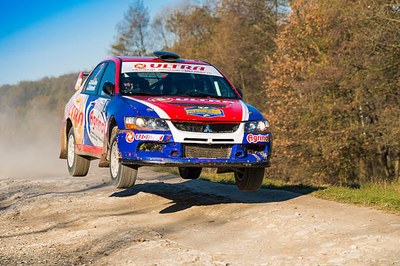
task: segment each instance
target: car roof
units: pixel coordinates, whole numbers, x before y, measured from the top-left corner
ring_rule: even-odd
[[[175,63],[191,64],[202,65],[212,65],[208,63],[203,61],[193,60],[180,59],[176,61],[173,62],[162,60],[156,57],[138,57],[120,56],[116,56],[113,58],[116,58],[122,61],[123,62],[156,62]]]

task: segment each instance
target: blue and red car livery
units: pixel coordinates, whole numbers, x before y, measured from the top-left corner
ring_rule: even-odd
[[[236,89],[223,73],[211,64],[202,61],[184,60],[172,52],[155,52],[156,57],[115,57],[102,61],[90,74],[81,72],[75,86],[76,92],[66,105],[62,129],[60,158],[66,159],[70,175],[86,175],[89,169],[90,160],[99,159],[99,167],[110,167],[111,178],[117,187],[124,188],[134,185],[138,167],[148,165],[176,166],[184,179],[194,179],[199,177],[202,167],[218,168],[218,172],[234,172],[237,186],[243,191],[255,191],[260,187],[264,176],[264,169],[270,165],[272,143],[269,123],[258,110],[243,101],[240,89]]]

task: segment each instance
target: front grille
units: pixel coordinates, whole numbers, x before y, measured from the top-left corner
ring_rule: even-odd
[[[192,132],[213,133],[230,133],[234,132],[238,129],[240,124],[205,124],[197,123],[177,122],[173,122],[174,126],[178,129],[182,131]]]
[[[208,143],[209,141],[209,139],[203,138],[184,138],[184,141],[197,142],[203,142]],[[217,138],[219,139],[212,139],[212,143],[215,143],[220,142],[218,143],[225,142],[234,142],[234,139],[221,139]]]
[[[230,145],[202,145],[188,144],[184,144],[184,157],[187,158],[208,158],[213,159],[222,158],[226,159],[229,158],[232,150],[232,146]]]

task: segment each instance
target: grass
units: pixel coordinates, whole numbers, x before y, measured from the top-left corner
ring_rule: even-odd
[[[363,185],[358,188],[354,188],[337,186],[318,186],[299,184],[292,184],[277,180],[265,179],[264,180],[262,187],[269,189],[290,191],[301,194],[309,194],[315,197],[338,202],[375,208],[388,212],[400,215],[400,183],[386,184],[367,184]],[[214,182],[234,185],[235,183],[233,173],[218,174],[205,172],[201,175],[200,179]],[[160,168],[156,170],[162,172],[166,172],[174,174],[178,174],[175,168]]]
[[[301,194],[308,194],[321,189],[324,189],[324,187],[304,185],[305,184],[289,184],[282,181],[269,179],[265,178],[263,182],[262,187],[264,188],[278,190],[283,190]],[[235,185],[234,175],[233,173],[215,174],[217,173],[202,173],[200,179],[207,180],[213,182]]]
[[[332,186],[327,187],[326,189],[313,192],[312,195],[316,197],[333,201],[358,205],[371,207],[393,213],[400,214],[400,183],[394,183],[392,184],[369,184],[363,185],[358,189],[354,189],[346,187]]]

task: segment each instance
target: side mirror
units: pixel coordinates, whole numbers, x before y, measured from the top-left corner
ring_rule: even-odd
[[[105,82],[102,89],[104,93],[110,96],[113,96],[114,92],[114,89],[115,85],[113,83],[109,82]]]
[[[241,97],[242,99],[243,97],[243,92],[241,88],[240,87],[236,87],[236,89],[240,95]]]

